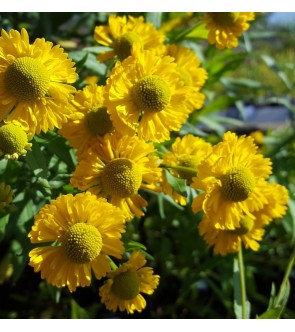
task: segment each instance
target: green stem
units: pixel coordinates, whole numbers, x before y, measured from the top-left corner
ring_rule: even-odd
[[[295,250],[294,250],[290,258],[281,284],[280,287],[278,295],[276,298],[274,305],[275,307],[280,303],[282,296],[283,298],[284,290],[285,286],[288,281],[290,273],[291,273],[292,269],[295,259]]]
[[[182,172],[188,173],[194,175],[196,175],[197,171],[196,169],[190,167],[180,166],[175,166],[163,164],[161,164],[160,167],[165,168],[175,169],[176,170]]]
[[[239,276],[240,278],[241,300],[242,312],[242,319],[246,319],[247,318],[246,299],[246,290],[245,279],[244,266],[243,259],[242,246],[238,254]]]

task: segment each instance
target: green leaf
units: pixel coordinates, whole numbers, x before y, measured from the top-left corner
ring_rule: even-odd
[[[169,184],[173,189],[175,191],[181,195],[186,197],[187,196],[186,185],[186,180],[184,179],[178,178],[172,175],[169,171],[165,169],[164,171],[167,181]]]
[[[88,319],[89,317],[89,316],[86,310],[77,304],[77,302],[73,299],[71,299],[71,318],[74,319]]]
[[[188,38],[206,39],[208,38],[208,34],[209,32],[205,27],[205,23],[201,23],[201,24],[193,28],[186,36]]]
[[[37,177],[38,176],[39,176],[43,178],[47,178],[48,174],[47,163],[43,153],[38,143],[34,140],[33,143],[31,151],[28,151],[26,157],[26,161],[28,165]]]
[[[268,310],[261,315],[260,316],[256,316],[257,319],[279,319],[281,314],[281,309],[279,308],[275,308]]]
[[[7,223],[8,225],[10,214],[6,214],[0,218],[0,241],[2,240],[5,234],[5,230]]]

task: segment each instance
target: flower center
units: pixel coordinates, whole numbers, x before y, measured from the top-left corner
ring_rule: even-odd
[[[28,140],[27,135],[24,130],[20,127],[11,123],[9,124],[3,125],[0,129],[0,150],[1,150],[6,154],[10,155],[17,154],[23,154],[25,153],[25,149],[28,145]]]
[[[240,227],[234,230],[230,230],[229,232],[236,235],[241,236],[246,234],[253,229],[254,224],[254,220],[251,218],[247,216],[244,216],[240,221]]]
[[[107,108],[103,106],[91,111],[86,114],[86,126],[90,134],[94,136],[102,136],[113,131],[113,125],[110,116],[107,112]]]
[[[142,49],[142,43],[141,39],[136,33],[132,32],[127,32],[121,36],[116,39],[115,40],[113,45],[115,54],[119,57],[122,62],[125,58],[126,58],[131,55],[131,51],[134,44],[135,43],[137,43]]]
[[[222,184],[221,189],[221,196],[226,200],[237,202],[246,200],[252,192],[255,186],[255,179],[251,171],[244,167],[233,167],[233,168],[226,173],[226,174],[221,176],[220,179]]]
[[[192,86],[193,84],[192,78],[188,71],[179,66],[177,66],[177,71],[180,75],[181,79],[183,82],[185,86]]]
[[[216,23],[222,26],[230,26],[238,19],[239,15],[239,13],[237,12],[220,12],[216,13],[210,13],[211,16]]]
[[[131,91],[132,97],[137,107],[143,111],[152,112],[157,112],[161,111],[169,104],[171,97],[170,89],[168,84],[163,79],[155,75],[151,75],[153,76],[148,76],[138,81],[133,87]]]
[[[141,184],[142,180],[142,176],[141,172],[139,168],[133,161],[126,158],[117,158],[108,163],[105,167],[103,171],[102,178],[102,185],[104,189],[108,194],[121,197],[122,198],[130,197],[133,194],[137,192]]]
[[[112,293],[119,298],[123,300],[130,300],[135,298],[139,293],[140,283],[140,279],[137,273],[135,272],[130,271],[126,271],[114,277],[113,282],[111,289]]]
[[[4,78],[5,86],[13,95],[19,102],[26,101],[35,101],[39,99],[44,96],[47,92],[49,87],[50,81],[50,77],[48,72],[45,66],[38,60],[33,58],[27,57],[22,57],[15,60],[8,68],[5,73]]]
[[[79,264],[84,264],[93,261],[100,253],[102,246],[102,238],[100,232],[92,225],[84,223],[77,223],[70,227],[66,234],[62,245],[63,245],[65,253],[68,259],[74,263]]]

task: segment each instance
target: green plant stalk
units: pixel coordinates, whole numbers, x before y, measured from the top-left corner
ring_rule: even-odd
[[[242,246],[238,254],[239,275],[240,282],[241,296],[242,317],[242,319],[246,319],[247,318],[246,299],[246,288],[245,279],[244,266],[243,259]]]
[[[276,307],[280,302],[281,298],[283,295],[284,288],[289,278],[290,272],[291,274],[292,269],[295,259],[295,250],[294,250],[290,258],[286,269],[285,272],[282,282],[280,286],[279,292],[274,303],[274,307]]]
[[[197,171],[195,168],[188,167],[182,166],[175,166],[163,164],[161,164],[160,167],[165,168],[175,169],[175,170],[183,172],[194,175],[196,175]]]

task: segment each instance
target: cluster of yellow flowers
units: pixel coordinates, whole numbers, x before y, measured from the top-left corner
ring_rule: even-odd
[[[263,227],[275,218],[281,218],[286,211],[288,194],[284,186],[266,182],[271,172],[270,161],[259,154],[252,138],[243,136],[238,138],[234,133],[228,132],[223,136],[223,141],[213,146],[202,138],[191,135],[176,138],[169,151],[160,158],[154,144],[169,141],[172,130],[177,133],[193,111],[201,109],[205,101],[205,96],[201,90],[208,76],[194,52],[185,47],[165,44],[165,34],[149,23],[145,23],[143,17],[110,16],[108,26],[96,26],[94,33],[95,41],[111,49],[98,55],[98,61],[114,61],[115,65],[109,71],[105,87],[92,83],[77,91],[72,85],[78,77],[74,63],[60,47],[39,38],[31,45],[26,29],[3,31],[0,38],[0,119],[4,121],[0,131],[0,152],[8,158],[17,158],[31,148],[30,139],[36,134],[56,129],[76,151],[78,163],[70,181],[71,185],[82,192],[74,196],[70,194],[61,196],[44,206],[38,213],[29,235],[31,242],[46,244],[31,251],[29,263],[37,273],[41,270],[41,278],[58,287],[67,286],[72,293],[78,287],[90,286],[93,272],[96,279],[107,278],[99,292],[101,300],[109,310],[126,310],[129,314],[144,309],[146,304],[141,293],[152,294],[158,285],[160,276],[153,274],[153,268],[145,267],[146,261],[143,253],[134,250],[126,262],[116,268],[111,258],[121,259],[124,252],[124,245],[121,238],[127,222],[144,215],[144,210],[148,203],[139,192],[146,189],[170,195],[178,204],[187,205],[187,199],[169,184],[166,169],[175,177],[185,179],[188,186],[196,190],[197,196],[192,200],[193,213],[203,211],[203,219],[199,225],[199,231],[209,246],[214,246],[214,252],[220,254],[239,252],[242,241],[247,249],[258,250],[264,232]],[[220,48],[237,47],[237,39],[249,26],[248,21],[254,20],[254,13],[208,13],[202,17],[209,32],[209,42]]]

